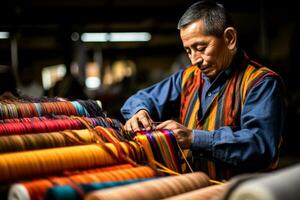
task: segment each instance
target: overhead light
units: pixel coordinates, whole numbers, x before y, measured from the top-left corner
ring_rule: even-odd
[[[151,34],[147,32],[124,32],[122,33],[110,33],[110,38],[109,38],[111,42],[137,42],[141,41],[141,42],[145,41],[149,41],[151,38]]]
[[[100,85],[101,83],[99,77],[87,77],[85,81],[85,84],[88,89],[97,89]]]
[[[150,40],[151,38],[151,34],[147,32],[113,32],[109,33],[83,33],[81,36],[81,40],[84,42],[145,42]]]
[[[104,42],[108,41],[108,33],[83,33],[81,36],[81,40],[84,42]]]
[[[0,32],[0,39],[5,39],[9,38],[9,32]]]

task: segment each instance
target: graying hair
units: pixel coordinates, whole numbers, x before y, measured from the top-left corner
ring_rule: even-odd
[[[234,26],[231,18],[228,12],[227,12],[222,4],[209,0],[204,0],[195,3],[188,8],[182,16],[179,21],[177,27],[179,30],[192,23],[198,20],[203,20],[204,24],[204,34],[209,35],[213,35],[218,37],[222,36],[225,29],[230,26]]]

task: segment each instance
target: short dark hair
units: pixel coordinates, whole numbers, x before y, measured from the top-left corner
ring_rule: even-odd
[[[179,29],[183,28],[189,24],[194,22],[198,20],[203,20],[204,24],[204,28],[205,30],[204,34],[209,35],[213,35],[218,37],[222,36],[223,33],[226,28],[230,26],[234,26],[231,18],[229,14],[225,9],[223,5],[214,1],[210,0],[203,0],[198,2],[197,2],[190,6],[185,12],[180,19],[178,23],[177,28]]]

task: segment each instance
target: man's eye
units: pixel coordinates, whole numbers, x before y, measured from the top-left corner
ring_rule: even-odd
[[[205,49],[205,47],[201,46],[200,46],[196,48],[198,51],[204,51]]]

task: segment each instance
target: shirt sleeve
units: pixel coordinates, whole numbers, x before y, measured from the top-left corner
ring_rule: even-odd
[[[193,136],[191,150],[200,153],[212,158],[212,159],[222,161],[240,167],[247,167],[255,170],[267,167],[278,156],[278,148],[283,130],[284,126],[285,106],[283,89],[281,80],[270,77],[267,77],[253,88],[249,92],[245,100],[245,103],[241,113],[241,130],[234,130],[230,127],[221,127],[220,129],[213,131],[193,130]]]
[[[176,105],[179,106],[180,104],[181,89],[182,75],[183,70],[179,70],[179,71],[175,73],[169,77],[156,84],[145,89],[139,91],[135,94],[126,100],[126,101],[122,107],[121,112],[124,118],[127,120],[133,116],[138,110],[144,109],[148,111],[151,116],[154,120],[161,120],[169,118],[170,116],[179,114],[179,109],[174,110],[169,108]]]

